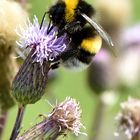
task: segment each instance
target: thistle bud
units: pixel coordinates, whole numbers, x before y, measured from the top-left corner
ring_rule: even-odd
[[[128,101],[122,103],[121,106],[121,111],[117,117],[116,117],[118,121],[119,125],[119,127],[123,132],[124,130],[125,135],[129,138],[127,139],[134,140],[139,140],[140,138],[140,100],[132,98],[129,98]]]
[[[100,94],[105,91],[108,90],[113,89],[115,86],[116,81],[116,77],[114,76],[112,76],[114,72],[113,65],[112,67],[113,63],[113,60],[112,62],[111,56],[107,51],[103,49],[99,53],[95,58],[93,62],[89,68],[88,75],[88,82],[90,87],[96,94]]]
[[[59,104],[54,107],[52,112],[45,118],[44,119],[44,120],[39,123],[35,125],[20,136],[18,136],[16,140],[26,140],[43,139],[47,139],[52,140],[56,139],[60,136],[66,134],[68,133],[66,132],[71,132],[75,134],[76,136],[80,133],[80,128],[83,127],[83,126],[80,121],[81,115],[81,111],[79,105],[75,100],[70,98],[65,98],[67,99],[63,102]]]
[[[48,73],[50,68],[50,64],[66,47],[65,40],[67,40],[66,34],[59,37],[56,36],[57,29],[53,28],[49,33],[47,33],[48,27],[45,23],[45,20],[43,23],[41,29],[37,18],[38,17],[35,17],[32,24],[28,19],[28,23],[27,23],[25,28],[20,27],[20,28],[19,32],[17,29],[17,33],[20,37],[20,39],[17,43],[22,51],[22,56],[26,56],[27,54],[27,57],[24,62],[16,76],[13,82],[12,87],[12,94],[18,103],[24,105],[28,104],[32,104],[39,100],[44,94],[47,81]]]
[[[16,101],[23,105],[30,104],[32,104],[39,100],[43,95],[44,94],[47,80],[47,74],[49,70],[49,64],[45,61],[43,62],[43,66],[42,66],[38,63],[33,63],[34,56],[33,58],[32,56],[34,52],[33,49],[21,67],[13,81],[12,86],[12,94]]]

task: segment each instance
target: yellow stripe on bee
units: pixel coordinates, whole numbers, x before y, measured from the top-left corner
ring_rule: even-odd
[[[81,44],[81,47],[86,51],[92,54],[94,54],[98,53],[102,45],[102,38],[99,36],[94,36],[96,37],[84,39]]]
[[[65,18],[66,22],[70,22],[74,20],[75,16],[74,18],[75,11],[75,7],[76,8],[79,2],[79,0],[65,0],[66,7],[65,10]]]

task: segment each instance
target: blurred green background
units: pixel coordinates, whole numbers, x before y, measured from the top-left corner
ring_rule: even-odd
[[[52,109],[48,103],[47,104],[47,99],[51,104],[55,104],[55,100],[62,101],[68,96],[72,97],[76,99],[80,102],[80,104],[82,111],[82,122],[85,126],[87,130],[80,130],[85,132],[89,135],[95,131],[91,132],[93,120],[96,113],[96,108],[98,101],[98,97],[89,89],[87,81],[87,70],[76,72],[70,71],[63,68],[60,68],[57,72],[58,77],[57,77],[56,81],[55,81],[49,85],[48,93],[41,100],[35,104],[31,105],[28,105],[25,114],[24,119],[22,125],[22,129],[23,131],[30,127],[31,127],[32,124],[36,122],[37,116],[40,114],[48,114]],[[117,129],[115,129],[115,116],[119,110],[120,105],[118,104],[122,101],[126,100],[129,95],[131,95],[134,97],[140,97],[139,93],[140,89],[140,85],[139,83],[136,87],[127,89],[128,90],[123,90],[119,94],[115,95],[116,101],[115,103],[109,106],[107,106],[103,119],[102,126],[103,127],[101,132],[100,133],[100,140],[105,140],[109,139],[112,140],[116,138],[113,136],[113,132]],[[40,21],[41,21],[41,19],[43,14],[47,9],[54,1],[46,0],[30,0],[29,2],[32,6],[31,11],[30,9],[31,17],[32,18],[36,14]],[[17,111],[17,105],[10,110],[10,114],[8,118],[8,122],[5,129],[4,134],[3,140],[8,140],[10,134],[16,117]],[[131,24],[138,22],[140,19],[140,10],[139,5],[140,7],[140,1],[138,0],[133,0],[134,7],[133,5],[133,7],[134,11]],[[90,138],[87,136],[79,135],[79,137],[76,137],[72,135],[68,135],[66,139],[65,137],[64,139],[73,140],[77,139],[82,140],[86,140]],[[94,1],[88,1],[91,3],[94,5]]]

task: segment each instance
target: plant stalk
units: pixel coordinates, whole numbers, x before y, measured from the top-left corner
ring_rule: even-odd
[[[96,110],[94,114],[95,114],[93,122],[92,130],[91,135],[90,134],[89,140],[98,140],[98,136],[100,135],[100,131],[103,119],[105,109],[105,105],[102,100],[100,95],[97,97],[98,99]]]
[[[135,136],[131,139],[134,140],[140,140],[140,136]]]
[[[0,139],[2,139],[2,137],[5,126],[8,114],[7,112],[3,112],[0,116]]]
[[[15,123],[10,137],[10,140],[15,140],[17,136],[19,133],[21,125],[22,122],[25,109],[25,106],[19,106],[17,115]]]

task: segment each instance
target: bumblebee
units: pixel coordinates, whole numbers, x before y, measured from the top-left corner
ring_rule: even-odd
[[[56,4],[50,7],[48,11],[49,18],[52,23],[53,26],[57,26],[59,30],[58,31],[58,36],[66,32],[71,39],[71,41],[69,45],[65,51],[59,56],[58,55],[58,60],[63,63],[65,67],[72,68],[84,66],[88,66],[91,62],[94,55],[98,53],[101,47],[102,43],[102,39],[104,39],[109,46],[113,46],[113,44],[110,38],[106,32],[104,31],[100,25],[96,23],[97,22],[90,18],[92,18],[93,15],[94,17],[95,12],[94,8],[84,0],[58,0]],[[53,65],[52,69],[58,67],[58,65]]]

